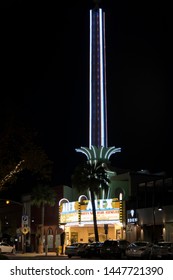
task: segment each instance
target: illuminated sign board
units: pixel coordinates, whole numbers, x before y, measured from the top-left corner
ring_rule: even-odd
[[[78,210],[79,204],[76,200],[76,202],[69,202],[63,203],[60,207],[60,223],[78,223]]]
[[[127,224],[134,224],[138,222],[137,214],[135,210],[133,209],[129,210],[127,212]]]
[[[89,200],[85,200],[80,203],[78,201],[74,202],[67,202],[63,203],[60,207],[60,223],[71,223],[71,224],[79,222],[79,216],[80,214],[80,223],[89,223],[93,221],[93,217],[91,201]],[[104,221],[102,222],[109,221],[119,221],[119,207],[120,205],[118,199],[114,198],[116,199],[107,199],[95,200],[96,213],[97,217],[97,221]]]

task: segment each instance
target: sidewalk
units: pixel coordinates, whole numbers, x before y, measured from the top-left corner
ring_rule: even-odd
[[[17,257],[45,257],[49,256],[52,257],[56,257],[60,256],[62,257],[66,257],[66,255],[64,254],[57,255],[57,253],[55,252],[48,252],[47,255],[44,251],[44,253],[28,252],[25,253],[21,252],[15,252],[17,253],[13,254],[14,258]]]
[[[34,256],[32,257],[37,256],[42,256],[46,255],[46,253],[42,253],[30,252],[22,253],[24,252],[17,252],[13,255],[20,256]],[[56,256],[56,253],[54,252],[48,252],[47,255],[52,256]]]

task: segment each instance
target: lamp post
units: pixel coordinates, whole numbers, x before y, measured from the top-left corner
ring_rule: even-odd
[[[12,203],[23,207],[23,212],[25,215],[25,209],[24,204],[13,200],[4,199],[0,199],[1,200],[5,200],[6,205],[7,204],[11,204]]]
[[[162,207],[156,207],[158,208],[154,207],[153,206],[152,212],[153,210],[153,240],[151,241],[156,242],[157,241],[156,234],[156,210],[159,211],[159,212],[163,210]]]
[[[157,241],[154,239],[156,239],[155,232],[156,220],[155,213],[156,215],[155,208],[154,206],[152,210],[153,212],[153,233],[152,240],[153,242]]]

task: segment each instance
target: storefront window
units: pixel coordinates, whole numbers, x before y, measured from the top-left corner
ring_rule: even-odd
[[[71,232],[71,244],[77,242],[78,242],[78,233],[76,232]]]

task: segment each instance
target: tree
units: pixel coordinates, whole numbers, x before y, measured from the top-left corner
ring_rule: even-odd
[[[30,192],[31,190],[31,186],[41,185],[49,184],[52,179],[53,163],[49,160],[47,155],[43,148],[41,147],[38,133],[32,128],[28,125],[21,122],[15,120],[15,118],[11,118],[8,122],[4,123],[4,127],[0,132],[0,191],[6,191],[10,190],[10,195],[14,195],[24,193],[25,191]],[[14,189],[16,191],[13,193]],[[15,188],[12,187],[15,185]]]
[[[100,194],[104,189],[105,193],[108,193],[109,185],[110,180],[107,175],[107,173],[105,169],[105,164],[103,161],[99,161],[93,160],[95,161],[88,161],[83,163],[76,168],[74,173],[72,176],[72,184],[79,192],[88,190],[90,192],[92,208],[93,218],[94,227],[95,239],[96,242],[99,241],[96,212],[95,203],[95,196],[100,196]]]
[[[53,190],[53,189],[48,186],[42,186],[40,185],[34,188],[33,188],[31,196],[31,204],[36,205],[36,206],[41,208],[41,234],[39,240],[39,248],[40,252],[38,253],[43,253],[43,244],[44,228],[45,210],[45,205],[54,206],[55,204],[56,193]]]

